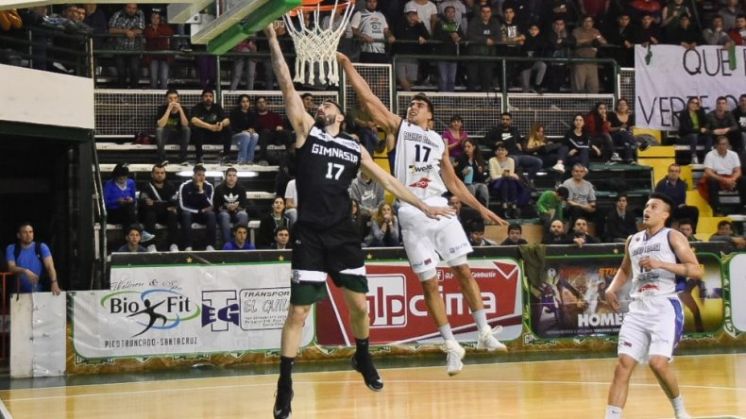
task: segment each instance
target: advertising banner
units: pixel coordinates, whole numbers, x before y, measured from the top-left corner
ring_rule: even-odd
[[[372,344],[410,343],[438,343],[441,338],[432,319],[428,316],[419,278],[411,270],[406,261],[381,263],[375,262],[366,264],[369,287],[367,296],[369,313],[371,319],[370,340]],[[481,293],[489,324],[493,327],[500,325],[504,328],[497,336],[500,340],[509,341],[518,338],[522,331],[521,317],[522,313],[521,270],[518,264],[510,259],[468,260],[474,276],[481,289]],[[317,339],[320,345],[351,345],[354,341],[349,325],[349,313],[344,302],[342,290],[331,285],[329,289],[329,299],[318,304],[317,315],[318,322]],[[457,339],[461,341],[475,341],[476,328],[467,303],[460,290],[458,281],[448,267],[438,268],[439,283],[449,320]]]
[[[733,255],[728,265],[730,284],[730,297],[731,317],[733,325],[738,332],[746,332],[746,304],[743,303],[746,302],[746,253]]]
[[[574,257],[548,257],[546,263],[547,281],[540,285],[539,289],[532,287],[530,294],[531,318],[531,326],[535,335],[543,338],[614,335],[618,333],[624,314],[628,309],[630,280],[619,295],[622,306],[619,313],[614,312],[606,301],[605,292],[613,279],[622,260],[621,256],[596,256],[592,258]],[[719,260],[714,254],[697,254],[698,259],[705,269],[703,281],[679,281],[679,296],[685,309],[685,333],[706,332],[713,332],[720,329],[723,323],[722,285]]]
[[[731,110],[736,106],[739,95],[746,91],[746,47],[738,46],[731,49],[713,45],[699,46],[689,50],[678,45],[655,45],[648,49],[640,45],[635,45],[635,94],[636,126],[664,130],[674,130],[678,128],[677,113],[685,109],[687,100],[691,97],[699,97],[705,112],[714,110],[716,98],[720,96],[727,97]]]
[[[279,348],[281,330],[287,315],[290,292],[290,267],[288,263],[268,263],[270,264],[162,266],[130,267],[113,268],[111,272],[111,290],[79,292],[73,293],[73,346],[77,355],[84,358],[103,358],[214,352],[258,351]],[[306,345],[313,341],[313,313],[304,327],[301,345]]]

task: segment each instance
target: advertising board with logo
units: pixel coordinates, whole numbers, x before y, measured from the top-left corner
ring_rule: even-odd
[[[366,263],[369,288],[367,296],[369,312],[371,321],[370,338],[372,344],[410,343],[439,343],[441,338],[433,321],[428,315],[420,282],[406,262]],[[469,260],[474,277],[479,284],[489,324],[493,327],[502,326],[502,330],[497,336],[500,340],[509,341],[518,338],[522,330],[521,318],[522,314],[521,269],[515,261],[508,259],[491,260]],[[317,340],[320,345],[349,345],[355,341],[348,323],[349,313],[344,303],[342,291],[332,285],[329,289],[329,299],[317,305]],[[466,300],[460,290],[457,279],[448,267],[439,267],[438,272],[440,288],[450,323],[458,340],[465,341],[475,341],[476,327]]]
[[[286,263],[218,266],[207,265],[113,268],[111,274],[111,290],[76,292],[72,295],[73,307],[73,345],[77,355],[84,358],[101,358],[192,353],[228,352],[277,349],[280,345],[280,334],[288,311],[290,292],[290,266]],[[315,323],[312,316],[303,329],[302,345],[308,345],[313,339]]]

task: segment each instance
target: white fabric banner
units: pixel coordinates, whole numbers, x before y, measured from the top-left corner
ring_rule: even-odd
[[[648,49],[640,45],[635,45],[635,126],[665,130],[678,130],[678,118],[676,114],[685,108],[687,100],[691,97],[699,97],[706,113],[714,109],[716,97],[727,96],[731,110],[735,107],[739,96],[746,93],[746,47],[735,47],[732,55],[728,49],[716,46],[701,46],[694,49],[686,49],[677,45],[655,45]]]
[[[66,296],[64,292],[55,297],[51,292],[34,292],[36,293],[13,294],[10,298],[11,328],[11,350],[10,369],[12,378],[57,376],[64,375],[66,368]]]
[[[742,332],[746,332],[746,304],[743,303],[746,301],[746,253],[742,253],[734,256],[729,262],[730,296],[731,317],[733,324],[737,331]]]
[[[135,356],[271,350],[279,348],[281,332],[289,307],[291,271],[289,263],[266,264],[121,267],[113,267],[111,273],[111,290],[79,292],[73,293],[73,343],[76,354],[84,358],[103,358]],[[312,311],[303,330],[301,345],[308,345],[313,340],[315,319]]]

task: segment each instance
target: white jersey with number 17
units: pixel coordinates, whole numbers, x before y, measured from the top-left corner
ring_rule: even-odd
[[[445,143],[441,136],[432,130],[426,130],[403,119],[398,131],[395,150],[394,173],[395,177],[411,191],[415,196],[424,201],[433,197],[441,197],[447,190],[440,174],[440,165],[445,149]]]

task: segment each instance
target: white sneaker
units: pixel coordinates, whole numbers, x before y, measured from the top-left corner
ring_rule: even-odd
[[[184,251],[189,252],[191,252],[193,250],[191,246],[187,246],[184,250]]]
[[[485,328],[480,331],[477,342],[477,350],[486,350],[489,352],[499,351],[502,352],[507,352],[507,347],[497,339],[494,335],[502,331],[502,326],[498,326],[492,329],[488,328]]]
[[[563,163],[558,162],[551,168],[554,170],[560,173],[564,173],[565,172],[565,168]]]
[[[208,251],[213,251],[215,250],[213,246],[211,245],[207,245],[205,250]]]
[[[157,249],[155,245],[153,244],[151,244],[147,246],[147,251],[150,252],[157,252]]]
[[[144,230],[143,229],[141,236],[141,241],[142,243],[146,243],[154,239],[155,237],[155,235]]]
[[[465,354],[465,349],[455,340],[449,340],[451,339],[445,341],[444,345],[441,349],[447,354],[447,371],[450,376],[458,374],[463,368],[463,364],[462,360]]]
[[[610,161],[615,162],[621,162],[622,160],[618,153],[614,152],[611,157],[610,160]]]
[[[174,244],[171,244],[169,248],[169,251],[172,252],[178,252],[179,250],[178,245]]]
[[[698,158],[696,154],[693,154],[691,160],[691,164],[699,164],[699,162]]]

